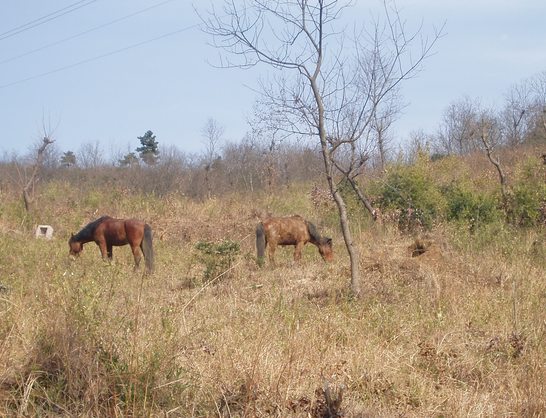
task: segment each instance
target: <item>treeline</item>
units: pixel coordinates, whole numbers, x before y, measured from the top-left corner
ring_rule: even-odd
[[[417,148],[428,148],[435,156],[454,155],[462,155],[482,150],[487,146],[493,147],[511,147],[528,144],[546,144],[546,70],[512,86],[504,95],[504,101],[499,107],[495,108],[484,106],[479,99],[467,97],[462,98],[451,103],[445,110],[435,133],[416,132],[412,135],[412,147]]]
[[[57,180],[70,182],[74,187],[94,189],[106,186],[161,196],[171,193],[182,194],[194,198],[212,197],[234,192],[250,192],[290,186],[294,182],[322,182],[324,178],[324,164],[316,138],[295,138],[253,126],[250,133],[239,142],[223,142],[223,128],[213,119],[209,119],[203,129],[205,150],[199,154],[189,154],[174,146],[164,147],[150,130],[138,139],[141,145],[131,152],[112,152],[108,156],[99,142],[85,143],[76,150],[60,150],[53,142],[45,151],[40,160],[40,168],[36,183]],[[378,190],[366,184],[378,179],[392,188],[401,179],[392,177],[393,167],[412,166],[419,157],[437,160],[450,156],[477,155],[494,172],[494,163],[498,162],[497,170],[506,171],[507,182],[513,180],[512,172],[517,162],[508,160],[505,155],[514,155],[511,150],[533,147],[534,158],[546,153],[546,71],[511,87],[505,96],[505,100],[498,109],[485,109],[477,99],[464,98],[447,106],[435,132],[414,132],[407,144],[396,146],[388,129],[370,137],[360,151],[363,162],[357,179],[371,199],[377,200]],[[36,160],[35,152],[30,152],[27,156],[5,155],[0,158],[0,189],[19,193],[29,182]],[[505,206],[513,196],[499,196]],[[395,198],[391,196],[383,206],[391,206]],[[479,177],[483,171],[472,174]]]
[[[130,164],[119,163],[124,157],[114,156],[106,160],[98,142],[91,146],[84,144],[71,164],[63,163],[67,153],[62,153],[53,145],[47,151],[42,162],[38,183],[56,180],[67,181],[77,188],[99,188],[107,186],[160,196],[172,193],[176,193],[195,198],[217,196],[233,192],[251,192],[268,188],[287,187],[294,182],[308,181],[322,178],[323,165],[319,150],[307,144],[296,144],[287,142],[276,145],[274,149],[244,139],[241,143],[225,143],[211,161],[206,155],[187,154],[174,147],[160,148],[157,160],[152,164],[147,164],[140,159]],[[24,157],[15,156],[5,157],[0,163],[0,189],[19,192],[30,177],[35,157],[31,154]]]

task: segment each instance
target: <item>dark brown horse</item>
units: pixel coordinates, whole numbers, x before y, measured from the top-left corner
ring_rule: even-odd
[[[332,239],[320,236],[315,226],[298,215],[288,217],[269,217],[258,224],[256,230],[256,243],[258,263],[262,265],[266,246],[269,246],[269,259],[274,264],[274,255],[277,245],[295,245],[294,260],[300,260],[302,250],[305,244],[309,242],[317,246],[320,254],[325,261],[333,261]]]
[[[108,216],[104,216],[86,225],[81,231],[76,234],[72,234],[69,240],[69,254],[77,257],[83,249],[83,244],[93,241],[99,246],[103,258],[113,259],[112,247],[117,246],[130,245],[133,253],[135,264],[135,269],[138,267],[141,259],[141,251],[144,256],[147,271],[152,272],[153,266],[152,230],[150,226],[142,221],[134,219],[115,219]]]

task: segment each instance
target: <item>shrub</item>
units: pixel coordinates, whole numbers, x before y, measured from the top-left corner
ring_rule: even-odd
[[[205,265],[204,276],[204,281],[207,282],[216,278],[217,276],[231,267],[236,256],[240,251],[240,247],[238,243],[230,240],[224,240],[216,243],[205,241],[200,241],[196,243],[195,247],[199,252],[198,261]]]
[[[508,221],[514,225],[526,227],[534,226],[544,221],[544,215],[543,210],[546,199],[546,183],[543,181],[546,175],[544,165],[539,163],[536,160],[532,159],[523,163],[519,171],[516,175],[516,179],[512,187],[507,203],[507,213]]]
[[[396,212],[399,229],[410,230],[419,227],[430,229],[436,219],[441,217],[445,203],[442,195],[428,170],[428,162],[420,160],[415,164],[410,166],[398,165],[392,168],[378,188],[377,192],[379,204],[383,212]]]
[[[453,184],[443,189],[443,191],[446,201],[446,217],[448,221],[454,221],[466,223],[470,226],[470,230],[473,231],[484,224],[488,224],[500,219],[500,212],[498,208],[498,201],[494,196],[472,190],[468,187],[462,184]]]

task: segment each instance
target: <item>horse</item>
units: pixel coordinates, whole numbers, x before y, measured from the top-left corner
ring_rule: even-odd
[[[309,242],[317,246],[318,250],[324,261],[328,262],[333,261],[332,239],[320,236],[314,224],[297,215],[287,217],[269,217],[258,224],[256,228],[256,243],[258,264],[262,266],[265,253],[266,246],[269,246],[269,259],[274,265],[274,255],[277,245],[295,245],[294,260],[298,262],[301,258],[301,253],[305,244]]]
[[[93,241],[99,246],[101,252],[102,258],[111,260],[113,256],[112,247],[117,246],[130,245],[133,253],[135,265],[135,271],[138,267],[141,259],[141,251],[144,256],[147,273],[153,272],[153,261],[152,230],[150,226],[141,220],[133,219],[115,219],[109,216],[102,216],[88,224],[76,234],[72,234],[68,242],[69,246],[69,254],[73,256],[78,256],[83,249],[83,244]]]

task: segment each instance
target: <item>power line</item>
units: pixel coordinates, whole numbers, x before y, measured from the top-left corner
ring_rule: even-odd
[[[63,11],[73,6],[84,2],[88,0],[81,0],[77,2],[58,10],[41,17],[11,29],[5,32],[1,33],[0,32],[0,36],[3,36],[10,33],[29,25],[30,25],[55,14]]]
[[[1,61],[0,60],[0,65],[19,59],[32,54],[49,48],[66,42],[103,28],[107,27],[148,11],[174,1],[179,1],[177,0],[166,0],[151,6],[139,10],[132,13],[113,20],[100,25],[98,25],[86,30],[75,34],[57,41],[47,44],[43,46],[26,52]]]
[[[77,2],[56,11],[49,13],[49,14],[33,20],[10,30],[0,34],[0,41],[14,36],[18,34],[41,25],[82,8],[91,4],[99,0],[81,0]]]
[[[115,50],[93,57],[82,60],[75,63],[71,64],[48,71],[3,85],[0,85],[0,89],[2,89],[26,82],[69,69],[85,64],[107,57],[132,49],[172,36],[185,31],[198,27],[201,24],[195,24],[152,38]]]

